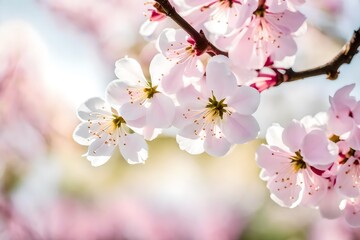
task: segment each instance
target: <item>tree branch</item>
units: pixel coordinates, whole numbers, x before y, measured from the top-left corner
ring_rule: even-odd
[[[195,47],[197,51],[201,54],[205,52],[212,56],[217,55],[223,55],[228,56],[228,53],[220,50],[213,45],[213,44],[209,42],[202,31],[199,32],[195,29],[183,18],[179,15],[175,9],[170,3],[168,0],[154,0],[158,3],[153,6],[160,12],[165,14],[169,17],[175,22],[193,38],[195,42]]]
[[[340,52],[329,62],[321,66],[314,68],[302,71],[296,72],[291,68],[286,70],[285,74],[284,74],[278,78],[277,86],[284,82],[290,82],[306,78],[325,74],[327,75],[327,79],[332,80],[336,80],[340,72],[338,71],[342,64],[350,64],[354,56],[359,52],[358,49],[360,46],[360,28],[355,31],[350,41],[346,43]]]

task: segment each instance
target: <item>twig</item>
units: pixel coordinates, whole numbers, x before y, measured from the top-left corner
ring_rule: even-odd
[[[168,0],[154,0],[159,4],[155,4],[155,9],[156,7],[159,12],[161,12],[165,14],[169,17],[175,22],[193,38],[195,42],[195,47],[197,51],[201,54],[205,52],[212,56],[217,55],[223,55],[228,56],[228,53],[220,50],[213,45],[213,44],[209,42],[202,31],[199,32],[192,27],[186,20],[179,15],[175,9],[170,3]]]
[[[345,45],[338,55],[337,55],[329,62],[321,66],[314,68],[302,71],[296,72],[291,68],[286,70],[284,74],[280,74],[278,77],[276,86],[277,86],[285,82],[290,82],[307,78],[320,75],[326,74],[328,79],[333,80],[337,79],[339,74],[339,70],[340,66],[346,63],[349,64],[354,56],[358,53],[358,49],[360,46],[360,28],[355,31],[350,41],[347,43]],[[220,50],[208,41],[202,31],[199,32],[192,27],[188,22],[177,13],[174,7],[170,4],[168,0],[154,0],[158,3],[154,6],[158,9],[157,10],[165,14],[169,17],[174,21],[183,29],[195,40],[196,44],[196,49],[201,53],[206,52],[212,56],[217,55],[223,55],[228,56],[228,53]]]
[[[359,52],[358,49],[360,46],[360,28],[355,31],[350,41],[346,43],[342,49],[332,60],[325,64],[321,66],[314,68],[302,71],[296,72],[291,68],[286,70],[285,74],[279,77],[277,85],[279,85],[284,82],[290,82],[306,78],[325,74],[327,75],[327,79],[332,80],[336,80],[340,72],[339,71],[340,66],[344,64],[350,64],[354,56]]]

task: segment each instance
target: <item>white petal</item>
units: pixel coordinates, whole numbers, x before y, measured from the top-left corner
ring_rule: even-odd
[[[128,86],[126,83],[120,80],[115,80],[111,82],[110,82],[107,87],[106,90],[106,100],[113,106],[119,107],[125,103],[130,101],[130,97],[127,90]]]
[[[251,87],[246,86],[236,87],[236,91],[233,96],[229,99],[227,103],[230,107],[234,108],[237,112],[241,114],[248,115],[253,114],[257,109],[259,105],[260,101],[260,95],[258,91]]]
[[[103,99],[99,98],[91,98],[86,101],[86,102],[79,106],[78,111],[78,116],[80,119],[85,121],[97,119],[98,118],[98,114],[104,114],[102,115],[112,116],[110,107]]]
[[[141,26],[139,31],[140,35],[144,36],[145,37],[149,37],[154,33],[156,29],[159,24],[159,22],[158,21],[154,21],[146,20]]]
[[[89,127],[88,129],[89,124],[86,122],[79,124],[76,128],[73,133],[73,139],[78,143],[86,146],[90,145],[91,141],[91,136],[92,136],[89,131]]]
[[[118,78],[122,81],[131,86],[147,86],[147,81],[144,76],[143,73],[142,69],[140,65],[136,60],[131,58],[125,57],[126,58],[119,59],[115,64],[115,73]]]
[[[133,164],[144,163],[145,161],[148,157],[148,147],[146,142],[142,136],[138,134],[134,133],[135,134],[131,134],[123,135],[120,139],[119,144],[119,148],[121,153],[123,157],[129,164]]]
[[[167,128],[171,126],[174,120],[175,112],[175,107],[173,101],[167,96],[161,93],[156,93],[151,100],[151,104],[149,108],[147,110],[146,116],[148,125],[155,128]]]
[[[179,144],[179,148],[182,150],[184,150],[191,154],[200,154],[204,152],[204,140],[199,139],[201,138],[192,139],[186,138],[179,135],[177,135],[176,138],[177,143]]]
[[[98,139],[96,140],[90,144],[87,154],[87,159],[91,162],[92,166],[96,167],[101,165],[105,163],[110,159],[116,144],[105,144],[105,139]]]
[[[174,63],[168,60],[161,54],[156,54],[150,63],[149,70],[151,78],[152,86],[156,86],[160,84],[163,80],[164,76],[167,76],[174,66]],[[179,77],[181,77],[181,74],[178,74]]]
[[[273,124],[272,126],[268,128],[266,134],[266,138],[267,144],[269,144],[271,146],[276,146],[288,152],[290,152],[289,148],[284,144],[282,138],[282,134],[284,130],[285,129],[278,124]]]
[[[244,115],[236,114],[238,113],[234,113],[230,115],[232,116],[225,117],[222,125],[222,129],[225,136],[227,140],[233,144],[240,144],[253,140],[257,137],[258,134],[260,129],[258,124],[256,120],[253,116]]]

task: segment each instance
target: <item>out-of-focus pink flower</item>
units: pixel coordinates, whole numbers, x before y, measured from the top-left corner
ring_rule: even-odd
[[[0,25],[0,97],[0,155],[5,158],[18,158],[29,159],[44,152],[45,139],[50,133],[50,128],[51,124],[49,103],[43,83],[43,66],[44,56],[46,52],[44,45],[37,34],[28,24],[19,21],[17,22],[7,22]]]

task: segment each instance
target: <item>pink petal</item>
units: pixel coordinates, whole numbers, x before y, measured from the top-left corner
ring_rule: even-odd
[[[284,143],[290,150],[290,151],[295,152],[299,151],[301,147],[301,145],[306,134],[306,131],[303,125],[299,122],[295,120],[293,120],[284,130],[282,135],[282,139]]]
[[[325,132],[320,130],[313,130],[305,136],[302,145],[301,149],[301,153],[304,158],[304,161],[313,166],[325,166],[325,168],[336,161],[339,151],[337,145],[333,142],[329,141],[327,137]]]
[[[245,115],[249,115],[254,113],[257,109],[259,105],[260,101],[260,95],[258,91],[251,87],[246,86],[236,87],[236,91],[233,96],[229,98],[227,102],[228,106],[235,109],[237,113]]]
[[[229,64],[229,60],[226,56],[218,55],[211,58],[207,65],[206,72],[206,84],[209,90],[212,91],[216,98],[220,100],[227,97],[232,96],[237,88],[237,81],[235,75],[231,71]]]
[[[350,157],[347,161],[347,162],[342,165],[339,170],[338,173],[336,184],[336,188],[337,188],[339,192],[348,197],[359,197],[360,195],[360,169],[359,160],[353,157]]]
[[[132,103],[128,102],[126,103],[120,107],[119,112],[121,116],[126,120],[124,121],[134,121],[140,119],[145,118],[146,114],[146,108],[138,103]]]
[[[328,185],[328,180],[319,176],[308,169],[302,169],[304,170],[300,170],[302,174],[303,188],[302,196],[302,200],[301,203],[306,206],[310,206],[312,207],[317,206],[320,201],[322,200],[326,193]]]
[[[175,109],[174,102],[169,97],[164,95],[165,94],[158,93],[156,94],[155,94],[151,100],[151,102],[150,106],[147,110],[146,116],[147,120],[146,120],[148,125],[155,128],[167,128],[171,126],[174,120],[175,113]]]
[[[335,219],[341,216],[343,213],[340,207],[341,202],[344,200],[344,197],[339,194],[334,188],[330,188],[326,193],[326,195],[322,198],[318,204],[318,207],[322,217],[329,219]]]
[[[243,115],[241,115],[237,113],[233,113],[229,116],[224,118],[222,126],[222,129],[225,136],[228,141],[233,144],[240,144],[253,140],[257,137],[258,134],[260,129],[258,124],[256,120],[253,116]]]
[[[275,202],[281,206],[286,207],[293,208],[299,204],[299,196],[301,189],[298,183],[297,178],[297,174],[293,173],[291,169],[283,168],[281,172],[279,170],[278,174],[268,181],[267,187],[268,187],[271,193],[271,197]]]
[[[201,137],[197,134],[194,133],[197,132],[201,132],[201,126],[196,124],[189,124],[187,125],[181,129],[180,130],[178,133],[178,135],[184,137],[184,138],[193,139],[197,139]]]
[[[346,140],[349,146],[354,149],[359,149],[360,151],[360,126],[356,126],[358,127],[354,127],[350,133],[349,137]]]
[[[291,154],[280,149],[278,149],[262,144],[258,149],[256,153],[256,161],[258,165],[262,168],[266,170],[267,174],[270,176],[274,176],[279,174],[279,170],[283,168],[285,166],[290,166],[290,160]]]
[[[350,200],[350,198],[347,202],[345,209],[345,213],[344,214],[346,222],[352,227],[360,227],[360,203],[359,199]]]
[[[206,139],[205,137],[204,148],[205,152],[206,152],[210,155],[215,157],[219,157],[223,156],[230,150],[231,144],[223,137],[218,138],[214,136],[211,136],[211,134],[207,134]]]

